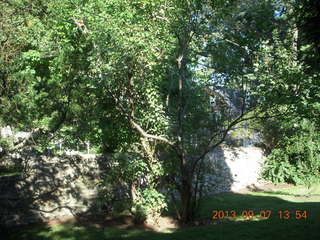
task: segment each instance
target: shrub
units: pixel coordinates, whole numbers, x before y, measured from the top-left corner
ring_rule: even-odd
[[[263,173],[263,177],[268,180],[270,180],[275,183],[287,182],[297,184],[306,184],[308,185],[320,181],[320,135],[313,123],[305,119],[304,119],[298,123],[290,123],[286,125],[286,128],[292,127],[291,135],[285,135],[277,147],[272,150],[270,155],[267,158]]]
[[[131,153],[115,153],[108,162],[109,166],[102,176],[103,181],[99,182],[99,205],[106,207],[110,204],[112,207],[111,212],[116,214],[125,211],[130,211],[133,215],[135,223],[139,224],[144,222],[148,218],[154,219],[158,218],[167,205],[166,206],[165,196],[156,190],[158,177],[162,176],[161,164],[158,170],[153,164],[153,171],[151,172],[145,160],[142,155]],[[134,198],[132,193],[134,188]]]

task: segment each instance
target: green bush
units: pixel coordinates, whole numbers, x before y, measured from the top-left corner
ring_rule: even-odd
[[[116,214],[125,211],[131,212],[134,218],[135,223],[139,224],[144,222],[148,218],[156,219],[167,206],[165,196],[158,191],[157,190],[157,179],[162,173],[161,164],[158,169],[153,164],[153,171],[151,172],[145,160],[142,155],[131,153],[116,153],[108,160],[109,166],[108,168],[102,177],[102,180],[99,184],[99,204],[101,208],[112,204],[111,212]],[[135,197],[132,196],[132,186],[135,190]],[[144,178],[146,182],[142,183]]]
[[[297,121],[288,123],[286,124],[285,128],[289,129],[291,126],[291,134],[284,135],[282,141],[280,141],[276,148],[273,149],[267,158],[263,173],[263,177],[268,180],[270,180],[275,183],[281,183],[285,182],[297,184],[306,184],[308,185],[320,181],[320,136],[319,132],[313,123],[303,118],[299,123]]]
[[[3,151],[10,151],[13,147],[14,146],[13,139],[11,138],[4,138],[0,137],[0,147],[1,147]]]
[[[140,205],[137,205],[135,208],[134,214],[133,216],[133,220],[135,224],[141,224],[145,222],[147,218],[148,215],[147,210],[144,206]]]
[[[167,209],[167,205],[165,197],[162,193],[158,192],[157,190],[150,187],[148,187],[142,191],[139,198],[137,202],[133,203],[133,209],[134,219],[135,223],[139,224],[144,222],[147,218],[155,221],[160,217],[163,210]]]

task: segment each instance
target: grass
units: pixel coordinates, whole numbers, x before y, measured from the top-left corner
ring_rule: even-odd
[[[18,175],[22,174],[22,170],[20,168],[13,165],[5,166],[0,165],[0,176],[5,176]]]
[[[0,168],[0,176],[5,176],[18,175],[22,174],[22,171],[18,169],[14,168],[7,168],[9,169],[4,168]]]
[[[121,230],[111,227],[98,228],[93,226],[79,226],[72,224],[65,224],[52,227],[41,226],[17,230],[7,239],[32,240],[101,240],[107,239],[122,240],[167,240],[177,240],[192,239],[196,240],[219,239],[223,240],[234,239],[278,239],[320,239],[320,197],[318,196],[320,192],[320,186],[315,186],[308,188],[297,186],[274,192],[258,192],[246,194],[226,193],[204,199],[201,208],[198,213],[198,220],[200,224],[202,219],[209,220],[211,224],[197,227],[185,227],[174,231],[158,232],[137,229],[127,230]],[[228,212],[235,211],[237,217],[212,220],[214,210],[219,211],[223,211],[226,216]],[[251,210],[256,214],[252,219],[248,220],[241,216],[243,212]],[[307,211],[307,218],[297,219],[295,217],[296,210]],[[260,211],[266,211],[269,210],[273,212],[268,219],[260,217]],[[279,211],[282,211],[282,217],[286,216],[284,213],[287,209],[291,215],[289,219],[280,218]]]
[[[13,171],[9,172],[10,171],[6,172],[0,172],[0,176],[6,176],[19,175],[23,173],[20,171]]]
[[[285,188],[280,191],[267,192],[265,193],[275,194],[292,196],[299,197],[299,196],[304,197],[311,197],[320,196],[320,184],[316,184],[314,185],[310,185],[312,186],[308,187],[301,185],[293,186],[289,188]]]

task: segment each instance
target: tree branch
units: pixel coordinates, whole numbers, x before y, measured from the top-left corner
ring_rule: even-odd
[[[132,118],[129,118],[129,121],[133,128],[137,130],[144,138],[152,139],[156,140],[161,141],[170,145],[170,146],[174,146],[174,143],[173,143],[167,139],[163,137],[150,134],[146,133],[142,128],[142,127],[135,122]]]

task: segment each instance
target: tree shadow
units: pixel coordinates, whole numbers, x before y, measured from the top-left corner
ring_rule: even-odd
[[[17,162],[22,166],[24,170],[22,174],[14,176],[0,176],[0,225],[2,228],[6,227],[23,225],[38,222],[45,222],[49,220],[61,217],[77,217],[80,213],[85,212],[89,209],[96,196],[95,181],[99,176],[99,172],[92,159],[85,159],[78,156],[48,156],[40,154],[34,151],[29,152],[25,152],[15,159],[9,159]]]
[[[116,226],[105,226],[98,228],[93,225],[62,225],[58,228],[54,229],[44,226],[27,230],[23,229],[18,233],[12,234],[10,239],[32,240],[33,239],[75,239],[79,240],[86,239],[99,239],[130,240],[153,239],[157,240],[164,239],[195,239],[199,240],[210,239],[288,239],[319,239],[320,235],[320,214],[319,210],[320,204],[319,200],[306,199],[307,202],[291,202],[278,197],[248,194],[225,193],[204,199],[199,218],[191,225],[182,227],[178,230],[165,233],[136,228],[132,229],[117,229]],[[225,215],[223,218],[213,219],[213,210],[223,211]],[[260,212],[264,212],[268,210],[272,211],[271,215],[267,218],[259,218]],[[243,212],[248,212],[253,211],[256,217],[249,219],[245,219]],[[299,219],[296,211],[307,211],[307,216]],[[236,212],[236,218],[227,218],[227,210],[230,214],[231,210]],[[289,212],[289,219],[286,219],[285,211]]]
[[[227,192],[231,191],[231,187],[234,181],[234,178],[228,165],[224,150],[220,145],[210,151],[207,155],[205,160],[205,169],[204,180],[203,184],[205,189],[204,190],[205,195],[210,195],[219,193],[223,192]]]

